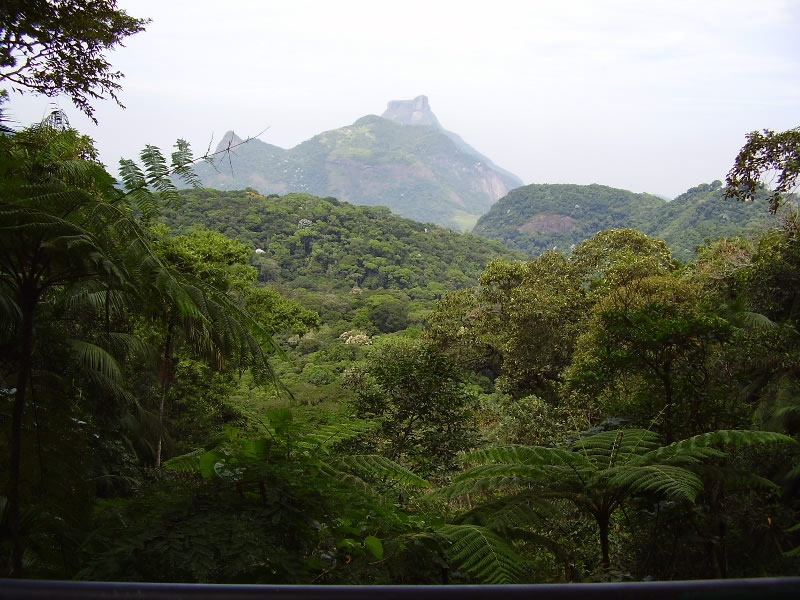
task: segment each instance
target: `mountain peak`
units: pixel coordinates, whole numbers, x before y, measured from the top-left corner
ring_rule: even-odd
[[[381,117],[406,125],[427,125],[439,128],[441,127],[435,115],[431,110],[427,96],[421,95],[411,100],[393,100],[388,102],[386,110]]]
[[[242,143],[244,141],[233,131],[227,131],[218,144],[215,152],[218,153],[222,152],[232,147]]]

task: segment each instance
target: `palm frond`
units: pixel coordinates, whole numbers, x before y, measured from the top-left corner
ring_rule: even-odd
[[[739,323],[743,326],[750,329],[768,329],[778,327],[779,325],[764,315],[759,313],[748,311],[743,311],[737,314]]]
[[[106,350],[95,344],[82,340],[72,339],[69,343],[79,363],[86,369],[97,372],[105,378],[112,381],[117,381],[121,380],[121,370],[119,365],[115,358]]]

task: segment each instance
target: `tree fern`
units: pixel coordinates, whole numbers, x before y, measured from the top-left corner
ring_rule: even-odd
[[[461,518],[482,519],[481,523],[494,528],[508,527],[515,518],[536,528],[535,516],[556,509],[552,503],[557,497],[572,502],[577,509],[593,517],[599,527],[603,566],[609,566],[608,542],[609,524],[612,515],[626,499],[645,493],[657,495],[667,499],[693,502],[703,490],[704,461],[725,457],[724,448],[777,443],[795,443],[791,437],[771,432],[745,431],[720,431],[707,433],[660,448],[656,433],[641,429],[619,429],[589,435],[573,442],[570,450],[551,448],[515,446],[484,449],[470,454],[466,462],[474,465],[455,477],[452,483],[431,495],[451,500],[469,495],[473,502],[479,497],[481,503]],[[707,470],[731,482],[755,488],[775,487],[770,481],[749,473],[740,473],[716,466]]]

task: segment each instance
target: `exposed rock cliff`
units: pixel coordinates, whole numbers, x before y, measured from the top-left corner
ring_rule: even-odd
[[[429,101],[426,95],[421,95],[411,100],[393,100],[388,103],[387,108],[381,117],[406,125],[427,125],[439,128],[441,127],[438,120],[430,108]]]

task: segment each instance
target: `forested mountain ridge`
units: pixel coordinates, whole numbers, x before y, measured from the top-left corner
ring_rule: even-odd
[[[251,187],[264,194],[302,192],[320,196],[331,196],[355,204],[388,206],[397,214],[423,222],[434,222],[447,227],[468,230],[493,203],[522,182],[517,177],[497,167],[454,134],[442,129],[429,107],[425,98],[425,111],[416,111],[427,118],[403,121],[396,111],[387,110],[384,117],[372,115],[363,117],[351,125],[322,133],[288,150],[253,139],[222,156],[216,166],[205,164],[198,165],[197,172],[204,186],[224,190],[241,189]],[[217,147],[222,151],[240,139],[232,132],[228,132]]]
[[[198,226],[218,231],[251,247],[256,253],[253,260],[259,271],[259,280],[312,290],[326,288],[347,291],[354,287],[369,289],[404,289],[413,297],[432,299],[447,290],[474,285],[487,263],[496,258],[519,259],[525,255],[504,248],[500,243],[467,233],[454,232],[435,225],[416,222],[393,214],[384,206],[357,206],[331,198],[323,198],[301,193],[264,196],[252,190],[220,191],[209,189],[181,190],[182,209],[175,212],[166,211],[167,223],[177,233]]]
[[[706,240],[754,229],[762,230],[775,222],[757,203],[741,203],[724,200],[721,181],[694,187],[671,202],[656,196],[599,185],[551,184],[533,184],[515,189],[495,204],[488,213],[481,217],[473,230],[476,234],[500,241],[508,247],[536,256],[547,249],[567,252],[603,229],[634,228],[648,235],[665,240],[677,259],[688,262],[694,255],[695,247]]]
[[[738,235],[743,232],[762,232],[771,227],[780,227],[781,216],[772,215],[763,209],[763,202],[741,202],[724,198],[724,188],[719,180],[693,187],[670,202],[663,203],[649,227],[642,230],[649,235],[665,240],[672,251],[674,257],[686,262],[694,257],[696,247],[708,240]]]

